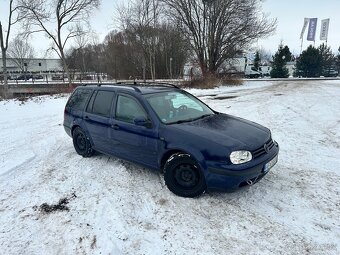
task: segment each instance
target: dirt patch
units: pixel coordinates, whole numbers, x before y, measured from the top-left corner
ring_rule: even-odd
[[[237,96],[224,96],[220,97],[216,97],[212,99],[218,100],[231,99],[233,99],[239,97]]]
[[[93,238],[91,245],[91,249],[94,249],[96,247],[96,243],[97,241],[96,234]]]
[[[20,106],[25,104],[30,98],[31,97],[25,96],[20,96],[15,99],[20,102],[19,104]]]
[[[169,201],[167,199],[161,198],[160,201],[159,199],[157,203],[160,205],[164,205]]]
[[[67,205],[71,199],[75,198],[77,197],[75,193],[72,193],[69,197],[61,198],[57,204],[51,204],[44,203],[39,206],[32,207],[34,208],[32,209],[39,210],[41,213],[48,214],[58,211],[69,211],[69,207]]]
[[[275,96],[282,96],[284,94],[278,93],[276,94],[273,95]]]

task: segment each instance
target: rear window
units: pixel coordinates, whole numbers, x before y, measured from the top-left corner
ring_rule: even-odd
[[[110,113],[113,99],[115,95],[116,94],[112,91],[98,91],[97,94],[93,95],[87,108],[87,112],[88,112],[106,117],[110,117]]]
[[[72,95],[67,104],[67,107],[77,110],[83,110],[88,99],[92,91],[88,89],[77,89]]]

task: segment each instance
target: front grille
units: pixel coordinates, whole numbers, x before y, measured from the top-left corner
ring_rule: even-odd
[[[257,158],[269,152],[269,150],[271,150],[274,145],[274,141],[270,138],[266,143],[259,148],[253,151],[252,150],[252,155],[253,159]],[[267,147],[267,152],[265,148],[265,147]]]

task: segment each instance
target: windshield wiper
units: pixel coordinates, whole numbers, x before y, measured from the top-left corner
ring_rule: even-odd
[[[204,115],[194,118],[187,119],[183,120],[177,120],[179,121],[168,123],[171,124],[180,124],[182,123],[195,121],[199,119],[202,119],[209,116],[213,115],[215,114],[204,114]]]
[[[171,124],[179,124],[187,122],[191,122],[196,119],[191,118],[189,119],[181,120],[177,120],[179,121],[168,123]]]
[[[203,119],[204,118],[215,114],[205,114],[201,116],[194,119],[193,120]]]

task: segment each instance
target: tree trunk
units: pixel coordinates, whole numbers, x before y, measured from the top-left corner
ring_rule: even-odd
[[[66,61],[66,59],[64,53],[62,49],[59,49],[61,58],[62,58],[63,68],[64,66],[64,71],[66,72],[68,79],[69,86],[71,89],[72,85],[71,75]]]
[[[149,60],[150,70],[151,78],[154,82],[155,78],[154,74],[153,70],[154,72],[153,63],[152,51],[149,46]]]
[[[7,47],[5,44],[3,34],[2,25],[0,21],[0,39],[2,55],[3,69],[4,86],[3,91],[3,97],[5,98],[9,98],[10,96],[8,92],[8,77],[7,72],[6,57]]]
[[[2,55],[3,71],[4,83],[3,94],[4,98],[9,98],[11,96],[8,90],[8,78],[6,62],[7,58],[6,60],[6,50],[4,49],[2,49]]]

